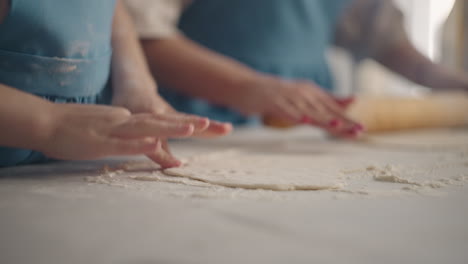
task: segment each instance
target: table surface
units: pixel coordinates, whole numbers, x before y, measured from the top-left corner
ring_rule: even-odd
[[[0,175],[0,263],[120,263],[124,264],[177,263],[462,263],[468,263],[468,188],[462,183],[428,191],[404,190],[403,184],[374,182],[370,181],[362,186],[354,186],[353,192],[320,191],[279,192],[256,190],[240,190],[218,187],[211,187],[187,181],[173,181],[138,182],[127,179],[116,182],[89,182],[84,177],[99,177],[105,164],[112,167],[130,160],[126,158],[84,162],[70,162],[2,169]],[[177,142],[172,144],[175,152],[184,155],[209,152],[232,148],[260,148],[264,151],[277,151],[276,146],[289,142],[296,142],[288,151],[305,155],[334,155],[341,152],[352,156],[369,155],[377,160],[405,161],[413,159],[421,164],[434,164],[434,156],[451,161],[453,156],[468,161],[466,149],[422,150],[400,150],[381,148],[370,148],[328,139],[311,130],[302,130],[278,133],[263,129],[239,131],[228,138],[213,141]],[[436,174],[443,175],[468,173],[467,162],[444,167],[440,166]],[[138,162],[144,158],[130,158]]]

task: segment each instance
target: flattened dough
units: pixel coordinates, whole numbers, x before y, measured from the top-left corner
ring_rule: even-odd
[[[260,189],[280,191],[337,189],[343,187],[343,183],[340,172],[336,165],[340,163],[338,158],[327,156],[288,155],[274,154],[259,154],[237,151],[229,151],[204,155],[195,157],[188,160],[186,165],[180,168],[173,168],[164,170],[164,173],[171,176],[184,177],[226,187],[250,189]]]

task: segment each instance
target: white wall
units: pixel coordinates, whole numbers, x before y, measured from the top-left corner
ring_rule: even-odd
[[[332,68],[337,78],[337,89],[336,93],[340,95],[346,95],[358,93],[377,94],[416,95],[427,92],[426,88],[415,85],[400,77],[393,74],[375,62],[369,61],[365,62],[357,69],[353,69],[350,59],[347,55],[342,52],[334,51],[330,56],[332,63]],[[453,6],[455,0],[394,0],[405,13],[405,20],[407,32],[413,42],[420,51],[433,60],[437,60],[440,54],[441,38],[439,34],[441,26],[448,16]]]
[[[395,0],[405,14],[406,18],[406,27],[411,39],[422,52],[434,60],[438,58],[440,54],[440,29],[447,18],[456,0]]]
[[[446,20],[454,4],[455,0],[394,0],[404,13],[407,32],[410,38],[418,49],[424,54],[433,60],[438,60],[440,53],[441,41],[440,30],[442,25]],[[395,75],[373,62],[367,62],[358,70],[357,79],[358,92],[362,93],[381,94],[416,95],[427,92],[427,89],[413,84],[402,78]]]

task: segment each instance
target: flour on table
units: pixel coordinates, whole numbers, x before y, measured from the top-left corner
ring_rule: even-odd
[[[416,183],[418,182],[413,182],[407,179],[402,178],[398,175],[400,174],[398,170],[395,166],[389,165],[384,166],[386,167],[380,168],[373,166],[371,166],[366,169],[372,176],[375,181],[392,183],[396,183],[414,185],[420,186],[422,184]]]
[[[465,186],[468,182],[468,139],[467,131],[462,129],[443,129],[402,133],[393,133],[371,136],[371,140],[363,143],[354,143],[330,141],[318,138],[283,135],[263,141],[259,138],[245,142],[241,140],[210,148],[205,145],[195,151],[191,147],[183,148],[178,156],[197,155],[186,159],[183,167],[169,169],[162,171],[158,165],[148,160],[132,160],[119,165],[96,177],[90,177],[86,181],[110,185],[121,185],[145,191],[154,195],[168,195],[187,198],[198,198],[221,197],[230,199],[242,195],[253,198],[261,191],[266,191],[263,195],[269,198],[276,196],[283,198],[290,195],[301,195],[306,192],[274,192],[278,191],[311,190],[331,190],[340,196],[355,195],[370,197],[387,195],[422,194],[430,194]],[[211,151],[206,154],[196,154],[203,151]]]
[[[84,180],[89,183],[105,184],[106,185],[126,188],[127,186],[126,184],[122,183],[121,179],[118,176],[125,173],[125,171],[120,169],[112,169],[107,166],[105,166],[103,170],[100,174],[93,176],[88,176],[84,177]]]
[[[195,180],[192,180],[188,178],[174,177],[165,175],[159,171],[154,172],[150,174],[140,175],[130,175],[129,178],[137,181],[148,182],[161,182],[179,184],[190,186],[203,187],[212,187],[212,185],[210,184]]]
[[[346,177],[349,180],[360,178],[367,178],[372,179],[377,182],[399,184],[406,185],[402,190],[414,191],[424,189],[438,189],[450,186],[463,186],[467,179],[464,175],[454,176],[441,178],[434,175],[440,175],[440,171],[434,171],[435,168],[444,169],[449,167],[437,165],[433,168],[418,169],[408,166],[400,167],[393,165],[386,165],[376,166],[369,166],[363,169],[345,170],[341,171],[346,175],[355,175]]]
[[[257,189],[283,191],[304,190],[315,190],[338,189],[343,187],[344,183],[336,166],[340,160],[330,157],[300,155],[262,154],[257,154],[239,151],[228,151],[198,156],[190,159],[187,164],[180,168],[174,168],[163,170],[167,175],[187,178],[225,187],[249,189]]]
[[[457,149],[468,150],[468,129],[462,128],[447,128],[443,129],[436,129],[416,131],[406,132],[394,132],[381,134],[369,135],[362,141],[372,146],[380,146],[391,149],[437,150],[446,150]]]

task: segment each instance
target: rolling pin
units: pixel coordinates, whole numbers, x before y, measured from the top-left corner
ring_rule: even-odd
[[[468,94],[462,93],[451,93],[449,94],[437,94],[414,98],[412,97],[375,97],[367,96],[357,97],[355,102],[348,108],[347,113],[350,117],[364,125],[369,133],[427,128],[462,126],[468,124]],[[271,127],[278,128],[288,128],[294,126],[292,123],[272,118],[264,118],[264,124]]]

